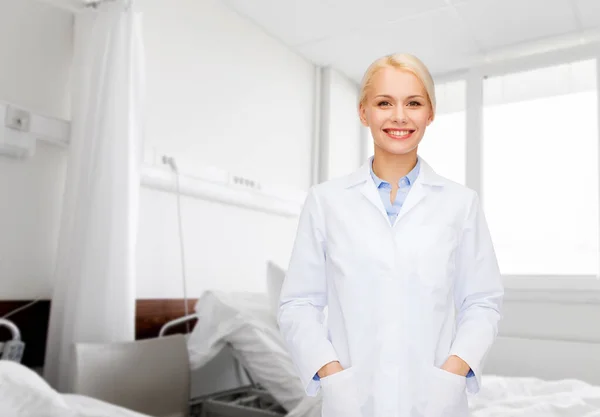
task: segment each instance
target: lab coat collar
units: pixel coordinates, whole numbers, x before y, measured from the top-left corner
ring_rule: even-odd
[[[419,174],[414,184],[421,184],[431,186],[444,186],[444,178],[439,175],[429,166],[424,159],[419,156],[419,159],[421,164]],[[353,173],[349,175],[348,179],[347,188],[350,188],[368,181],[374,182],[371,176],[371,168],[373,159],[372,155],[360,168]]]
[[[435,173],[431,167],[421,158],[419,157],[421,165],[419,173],[399,213],[393,226],[399,222],[402,218],[422,201],[427,195],[429,186],[444,186],[444,178]],[[347,188],[352,188],[360,185],[360,191],[375,207],[387,222],[389,222],[388,216],[374,181],[371,175],[371,165],[374,157],[371,157],[365,164],[352,174],[348,178]]]

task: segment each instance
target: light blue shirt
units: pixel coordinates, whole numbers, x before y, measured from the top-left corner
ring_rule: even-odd
[[[405,176],[400,179],[398,183],[398,190],[394,202],[391,202],[390,196],[392,189],[391,184],[381,179],[374,173],[372,163],[371,164],[371,175],[374,181],[387,213],[391,225],[393,225],[402,207],[411,188],[419,174],[420,168],[420,158],[414,168]]]

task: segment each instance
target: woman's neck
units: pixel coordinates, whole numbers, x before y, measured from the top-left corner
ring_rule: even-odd
[[[377,177],[391,184],[397,184],[401,178],[405,176],[417,165],[417,149],[407,154],[396,155],[377,149],[376,147],[373,162],[373,171]]]

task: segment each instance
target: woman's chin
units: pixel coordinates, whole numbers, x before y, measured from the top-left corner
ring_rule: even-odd
[[[398,146],[401,144],[394,144],[394,146],[390,146],[380,147],[384,152],[393,155],[406,155],[416,153],[417,149],[417,146],[413,144],[410,145],[408,144],[402,146]]]

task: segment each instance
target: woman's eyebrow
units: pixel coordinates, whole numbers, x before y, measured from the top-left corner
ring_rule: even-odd
[[[391,96],[386,94],[381,94],[383,95],[378,95],[374,98],[384,98],[393,99],[395,98]],[[408,96],[406,99],[418,98],[422,98],[423,99],[424,97],[420,95],[410,95],[412,96]]]

